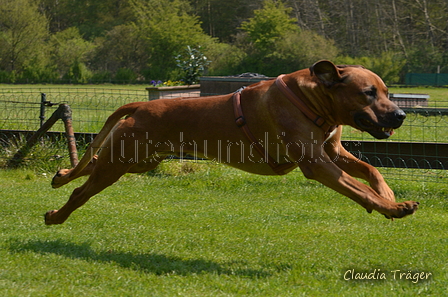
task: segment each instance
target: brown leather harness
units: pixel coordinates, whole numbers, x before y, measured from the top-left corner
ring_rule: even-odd
[[[283,175],[287,169],[291,169],[297,165],[294,163],[290,163],[280,164],[269,155],[266,143],[264,148],[250,130],[244,117],[241,102],[241,95],[243,88],[234,93],[233,98],[234,112],[236,125],[241,128],[248,140],[252,143],[254,148],[264,159],[276,174]],[[276,78],[275,84],[290,101],[293,104],[307,117],[317,126],[325,131],[324,140],[328,138],[330,134],[337,126],[332,126],[327,123],[324,118],[316,114],[292,91],[283,80],[283,75],[281,75]]]

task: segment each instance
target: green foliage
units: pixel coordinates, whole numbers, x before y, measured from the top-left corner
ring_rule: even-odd
[[[447,6],[444,0],[412,2],[379,0],[375,1],[355,0],[349,3],[322,1],[296,1],[258,0],[254,2],[238,0],[221,1],[161,0],[90,1],[52,0],[0,0],[0,70],[5,72],[1,77],[2,82],[30,82],[63,80],[74,75],[78,63],[82,64],[100,81],[103,77],[108,83],[116,76],[122,76],[125,68],[136,75],[133,81],[176,80],[181,73],[174,58],[188,46],[203,49],[203,53],[212,60],[208,68],[209,74],[228,75],[244,72],[257,72],[271,76],[304,68],[321,59],[333,60],[340,53],[340,60],[369,58],[368,64],[374,65],[374,71],[383,76],[388,83],[397,82],[408,72],[433,73],[437,71],[447,72],[448,56],[446,49]],[[86,79],[73,79],[80,82]]]
[[[100,72],[110,72],[115,74],[120,69],[126,68],[142,75],[147,67],[148,60],[150,56],[149,50],[150,46],[146,34],[141,27],[134,23],[130,23],[116,26],[105,34],[105,36],[100,38],[96,38],[95,43],[95,50],[91,64],[93,68]]]
[[[187,46],[185,53],[177,56],[176,57],[177,66],[181,69],[183,74],[182,78],[187,85],[191,85],[199,82],[199,77],[204,73],[205,69],[210,63],[207,57],[198,49]]]
[[[410,53],[406,65],[406,72],[411,73],[435,73],[439,70],[446,73],[448,72],[448,55],[447,51],[439,51],[435,49],[435,48],[428,44],[418,44]],[[440,67],[440,69],[437,68]]]
[[[43,64],[38,61],[31,60],[30,62],[23,66],[23,70],[20,75],[20,78],[15,82],[22,83],[38,83],[43,81],[48,82],[57,82],[59,78],[59,75],[56,67],[48,64]]]
[[[93,75],[93,74],[88,68],[85,64],[77,60],[75,60],[71,66],[70,64],[70,67],[67,73],[63,76],[63,80],[69,83],[81,83],[81,84],[89,82]]]
[[[353,65],[361,65],[373,71],[383,79],[386,84],[391,84],[399,82],[401,73],[406,62],[402,56],[395,53],[389,52],[385,52],[379,57],[361,57],[357,58],[345,57],[338,57],[334,62],[338,64]]]
[[[82,38],[77,28],[72,27],[60,32],[56,33],[52,35],[50,40],[51,56],[52,61],[59,71],[61,75],[67,74],[71,79],[71,75],[80,75],[72,73],[81,70],[77,70],[76,67],[84,67],[88,60],[89,56],[93,51],[95,46],[90,42]],[[84,66],[78,66],[82,63]],[[87,69],[83,69],[84,73]],[[69,73],[71,70],[72,74]]]
[[[336,57],[337,53],[337,49],[332,41],[324,38],[313,32],[305,30],[301,30],[298,26],[294,24],[295,20],[289,16],[290,10],[280,1],[267,0],[263,4],[263,8],[255,11],[255,16],[242,24],[241,28],[246,34],[241,36],[241,43],[245,48],[246,55],[240,67],[248,71],[258,72],[266,75],[273,76],[283,73],[292,72],[307,67],[316,61],[325,58],[330,60]]]
[[[58,71],[57,66],[52,63],[50,55],[44,50],[45,48],[48,52],[49,47],[45,46],[42,50],[34,52],[34,55],[32,55],[22,62],[21,70],[17,72],[16,83],[36,83],[44,81],[49,82],[53,82],[58,81],[60,75]]]
[[[266,52],[272,49],[272,47],[276,45],[276,41],[280,39],[286,34],[292,31],[297,31],[298,27],[294,25],[295,20],[289,16],[292,9],[285,7],[282,1],[266,0],[263,3],[263,8],[255,11],[255,16],[247,21],[243,22],[240,28],[248,34],[248,40],[254,44],[256,48],[262,52]]]
[[[50,19],[50,31],[53,33],[63,31],[71,27],[77,27],[82,35],[89,41],[93,40],[97,37],[101,37],[106,32],[117,26],[127,22],[133,19],[133,13],[131,7],[132,0],[117,1],[113,0],[92,1],[90,0],[37,0],[40,4],[39,10]]]
[[[91,81],[94,83],[107,83],[107,82],[111,83],[112,81],[113,76],[111,72],[109,71],[95,71],[92,76]]]
[[[296,32],[290,32],[283,37],[278,43],[277,48],[275,52],[280,59],[282,60],[281,67],[278,67],[277,73],[280,73],[283,69],[283,73],[291,72],[308,67],[317,61],[323,59],[334,60],[338,54],[338,50],[333,41],[325,38],[312,31],[306,30],[301,30]]]
[[[195,13],[200,17],[201,25],[205,32],[214,37],[218,38],[222,43],[229,44],[233,43],[234,36],[238,34],[239,30],[238,28],[241,24],[241,21],[246,20],[253,16],[253,11],[261,6],[261,0],[252,1],[242,0],[199,0],[191,1],[190,1]]]
[[[210,43],[214,42],[212,38],[205,34],[199,24],[199,21],[197,17],[189,14],[190,8],[187,2],[182,0],[166,1],[135,1],[135,8],[138,18],[137,24],[142,31],[142,35],[146,38],[149,45],[147,49],[149,56],[146,74],[147,77],[162,79],[170,78],[175,80],[175,77],[169,77],[177,67],[175,57],[180,53],[188,46],[195,48],[201,46],[206,46]]]
[[[10,83],[12,82],[11,77],[11,72],[3,70],[0,70],[0,82],[3,83]]]
[[[135,82],[137,78],[137,74],[131,69],[125,68],[120,68],[116,73],[115,78],[115,82],[118,83],[130,83],[128,84]]]
[[[13,72],[17,71],[19,72],[23,70],[23,66],[42,57],[42,53],[46,50],[45,40],[47,39],[48,33],[47,27],[48,21],[45,17],[38,12],[35,1],[29,0],[2,0],[0,3],[0,69]]]
[[[224,43],[215,43],[208,46],[207,51],[207,55],[210,59],[212,61],[208,68],[208,75],[234,75],[241,70],[240,66],[246,56],[246,54],[243,49],[235,45],[228,44]]]

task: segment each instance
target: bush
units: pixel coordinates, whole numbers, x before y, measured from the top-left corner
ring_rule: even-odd
[[[41,66],[37,63],[31,63],[25,66],[18,79],[17,78],[17,82],[22,83],[37,83],[46,82],[51,83],[57,81],[59,77],[58,73],[54,65],[53,67],[49,66]]]
[[[279,74],[291,72],[308,67],[318,60],[325,59],[332,59],[336,56],[338,51],[333,41],[308,30],[303,30],[295,24],[296,20],[290,16],[291,9],[286,7],[281,1],[265,0],[263,6],[263,8],[255,11],[255,16],[242,24],[241,28],[244,32],[239,35],[239,46],[244,49],[246,54],[241,63],[241,69],[245,72],[256,72],[270,76],[275,76]]]
[[[112,73],[109,71],[100,71],[93,73],[91,80],[92,82],[97,83],[112,83]]]
[[[361,65],[372,71],[381,77],[386,84],[398,83],[400,80],[400,75],[406,62],[401,56],[392,52],[385,52],[379,57],[359,57],[355,58],[344,56],[346,57],[339,57],[334,61],[338,64],[351,65]]]
[[[121,68],[119,69],[118,69],[116,74],[115,77],[115,83],[123,83],[121,84],[131,83],[135,82],[137,78],[137,74],[131,69],[125,68]]]
[[[91,71],[89,70],[85,64],[78,61],[75,61],[70,67],[69,71],[64,75],[63,80],[65,80],[70,83],[88,83],[90,79],[91,79],[93,75]]]
[[[437,49],[428,44],[419,44],[414,47],[408,53],[408,60],[406,64],[406,72],[411,73],[436,73],[438,70],[438,66],[442,66],[441,67],[442,72],[448,71],[447,62],[447,57],[446,51],[440,50]]]
[[[243,50],[235,46],[229,44],[221,43],[217,43],[210,47],[206,50],[207,56],[211,58],[211,62],[207,70],[209,75],[233,75],[237,74],[241,72],[239,68],[243,60],[246,55]]]
[[[187,46],[186,50],[184,55],[177,55],[176,60],[177,66],[181,69],[182,73],[182,78],[187,85],[191,85],[198,82],[200,77],[204,71],[206,66],[207,66],[211,63],[206,56],[198,49]]]
[[[0,71],[0,83],[9,83],[13,82],[11,80],[11,73],[7,71],[1,70]]]

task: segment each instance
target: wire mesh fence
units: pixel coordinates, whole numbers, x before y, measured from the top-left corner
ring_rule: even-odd
[[[45,116],[47,119],[60,103],[65,103],[69,104],[73,112],[73,123],[75,132],[96,132],[101,128],[108,116],[117,108],[127,103],[138,101],[148,101],[148,96],[147,92],[142,86],[140,90],[136,89],[124,89],[102,88],[95,87],[87,88],[61,88],[57,87],[39,88],[28,87],[14,88],[4,88],[0,92],[0,129],[27,130],[35,131],[40,127],[41,121],[40,114],[42,95],[44,93],[46,98],[45,109]],[[62,123],[57,123],[52,130],[57,131],[63,131]]]
[[[422,142],[441,143],[448,143],[448,109],[444,108],[437,109],[419,108],[403,108],[407,115],[407,116],[402,126],[396,130],[394,135],[386,141]],[[343,137],[346,140],[377,141],[371,136],[369,134],[360,132],[360,131],[350,127],[345,127]]]
[[[375,166],[386,167],[382,170],[390,178],[406,178],[412,180],[446,183],[448,176],[448,89],[442,89],[430,96],[427,107],[404,108],[407,114],[405,122],[389,140],[377,140],[367,134],[350,127],[344,127],[343,140],[349,144],[348,148],[362,160],[366,161]],[[49,86],[13,86],[7,87],[3,86],[0,92],[0,135],[2,151],[0,155],[0,161],[10,158],[14,150],[21,146],[26,138],[23,134],[6,135],[8,130],[36,131],[40,127],[42,120],[41,110],[42,94],[45,94],[45,118],[48,118],[61,102],[69,104],[73,112],[73,128],[76,133],[96,133],[100,130],[106,119],[115,109],[127,103],[138,101],[147,101],[149,97],[148,92],[143,86],[130,86],[125,89],[121,88],[92,86],[80,88],[73,86],[69,87]],[[57,145],[63,138],[46,137],[37,152],[32,153],[31,158],[38,158],[44,160],[52,160],[55,166],[61,166],[68,154],[64,145]],[[158,95],[164,98],[199,96],[198,89],[190,92],[174,92]],[[50,131],[64,131],[63,122],[58,122]],[[78,145],[81,149],[88,141],[84,136],[83,140],[78,140]],[[415,144],[425,144],[419,147]],[[412,144],[407,146],[401,143]]]

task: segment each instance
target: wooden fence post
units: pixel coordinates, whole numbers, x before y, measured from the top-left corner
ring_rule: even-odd
[[[78,157],[76,145],[76,141],[72,125],[72,112],[70,106],[66,104],[61,104],[59,108],[61,109],[60,112],[60,116],[62,120],[64,123],[65,131],[65,135],[67,139],[68,150],[69,150],[71,166],[74,167],[78,164]]]
[[[55,124],[58,119],[62,119],[64,122],[66,133],[67,142],[70,155],[70,160],[73,167],[78,163],[78,158],[75,139],[73,130],[72,125],[72,113],[69,105],[65,104],[60,104],[57,110],[53,112],[50,118],[28,139],[26,143],[8,162],[7,167],[15,167],[19,166],[22,162],[24,157],[27,156],[32,147],[34,146],[43,135],[46,132]]]

